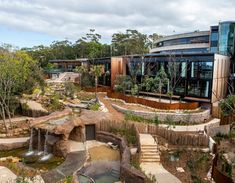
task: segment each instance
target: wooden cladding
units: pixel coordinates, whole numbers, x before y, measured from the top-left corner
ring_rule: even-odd
[[[168,110],[174,110],[178,109],[187,110],[193,110],[198,108],[199,107],[199,103],[198,102],[186,103],[171,103],[173,104],[167,103],[163,103],[146,99],[142,98],[140,98],[132,96],[127,96],[121,93],[111,92],[107,92],[107,96],[111,98],[114,98],[123,100],[128,103],[134,103],[143,105],[154,108]]]

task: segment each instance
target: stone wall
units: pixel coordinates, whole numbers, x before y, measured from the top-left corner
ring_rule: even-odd
[[[213,137],[217,135],[218,134],[226,135],[229,134],[230,130],[230,125],[223,125],[221,126],[209,128],[207,130],[207,135]]]
[[[170,118],[175,122],[179,122],[198,123],[202,123],[209,119],[210,117],[210,110],[206,110],[201,112],[189,113],[184,113],[160,112],[151,112],[143,111],[131,110],[118,106],[119,105],[112,104],[113,107],[118,111],[124,113],[130,113],[139,116],[149,119],[153,119],[157,117],[158,117],[158,120],[163,121]]]
[[[129,183],[129,182],[138,183],[146,183],[147,181],[147,179],[145,175],[140,171],[134,168],[130,165],[130,159],[131,157],[130,150],[125,139],[116,135],[107,132],[99,131],[96,134],[96,138],[98,141],[107,142],[111,142],[118,145],[121,152],[121,164],[120,177],[121,181]]]
[[[29,142],[28,138],[22,138],[25,140],[18,140],[17,138],[12,139],[11,138],[7,139],[1,139],[6,141],[1,143],[0,144],[0,151],[12,150],[24,147],[28,147],[29,146]],[[15,139],[15,141],[13,140]]]

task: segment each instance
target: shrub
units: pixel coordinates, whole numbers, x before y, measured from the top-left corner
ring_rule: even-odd
[[[229,95],[228,97],[220,102],[219,105],[222,111],[222,115],[224,116],[228,116],[232,114],[233,114],[234,110],[235,99],[235,95]]]
[[[123,89],[121,85],[115,85],[114,88],[115,93],[116,92],[121,92],[119,93],[123,92]]]
[[[111,128],[110,131],[111,133],[118,134],[125,137],[129,145],[130,144],[134,144],[132,145],[136,144],[137,141],[136,136],[134,129],[121,128],[117,129],[118,128]]]
[[[138,94],[139,88],[137,87],[139,86],[135,84],[131,89],[131,94],[134,95]]]
[[[100,107],[100,104],[99,103],[95,103],[91,105],[90,104],[89,109],[94,111],[98,111]]]
[[[73,98],[76,91],[77,91],[76,87],[73,83],[69,82],[67,82],[64,84],[65,88],[66,96]]]
[[[60,110],[62,107],[62,105],[59,100],[60,98],[61,97],[57,94],[55,94],[51,97],[50,104],[50,108],[53,110]]]

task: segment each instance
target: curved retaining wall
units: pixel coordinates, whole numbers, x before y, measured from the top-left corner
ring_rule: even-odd
[[[111,142],[118,145],[121,152],[121,163],[120,178],[123,182],[127,182],[127,183],[131,182],[136,183],[146,183],[147,181],[147,179],[145,175],[140,171],[134,168],[130,165],[130,156],[131,158],[130,150],[125,139],[113,134],[107,132],[99,131],[96,134],[96,140],[108,143],[106,142]]]
[[[146,118],[147,119],[153,119],[157,116],[159,121],[164,121],[168,118],[170,118],[175,122],[181,122],[198,123],[202,123],[209,119],[210,117],[210,110],[206,110],[202,112],[190,113],[180,113],[154,112],[140,111],[130,110],[119,106],[115,104],[112,104],[113,108],[114,108],[118,111],[124,113],[129,113]]]
[[[111,98],[114,98],[123,100],[128,103],[135,103],[144,105],[150,107],[158,109],[169,110],[174,110],[178,109],[187,110],[193,110],[198,108],[199,107],[199,103],[198,102],[184,103],[171,103],[173,104],[168,103],[164,103],[151,100],[146,99],[144,98],[140,98],[132,96],[128,96],[121,93],[113,92],[107,92],[107,96]]]

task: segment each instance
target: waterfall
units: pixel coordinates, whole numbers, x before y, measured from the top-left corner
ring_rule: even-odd
[[[44,147],[43,156],[38,160],[43,161],[48,161],[53,155],[48,153],[47,143],[48,139],[48,131],[46,131],[44,145]]]
[[[33,147],[33,134],[34,130],[32,127],[31,129],[29,143],[28,153],[27,151],[25,154],[25,156],[32,156],[34,154]]]
[[[33,128],[31,128],[31,130],[30,139],[28,152],[32,152],[33,150]]]
[[[38,155],[40,155],[44,152],[41,151],[41,132],[39,128],[38,131]]]
[[[48,133],[48,131],[46,131],[45,138],[44,146],[44,150],[43,154],[44,156],[48,154],[47,150],[48,152],[47,147]]]

